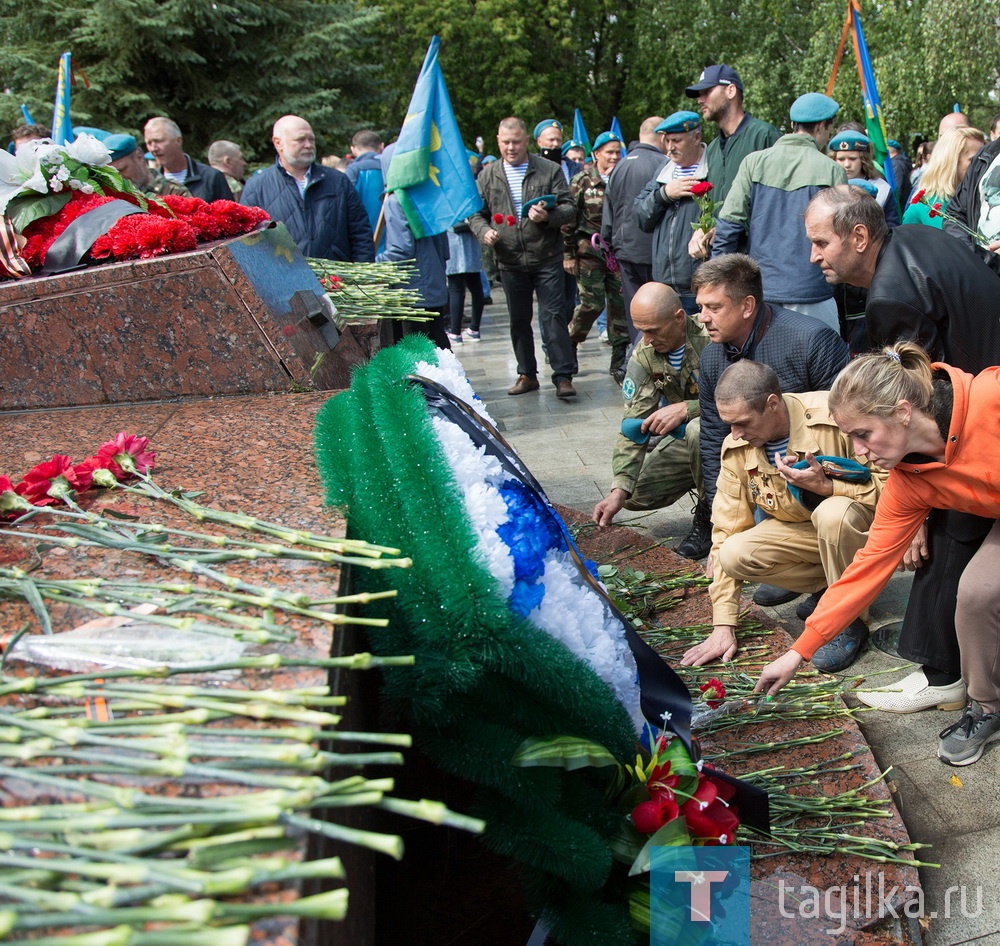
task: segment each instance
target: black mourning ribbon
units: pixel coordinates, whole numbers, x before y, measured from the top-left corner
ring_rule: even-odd
[[[144,212],[134,204],[121,199],[114,199],[89,211],[72,221],[51,245],[46,255],[44,265],[38,275],[54,275],[77,268],[96,240],[108,231],[121,217]]]

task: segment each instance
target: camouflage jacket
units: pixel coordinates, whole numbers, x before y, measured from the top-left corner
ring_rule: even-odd
[[[580,172],[573,177],[570,183],[570,191],[576,215],[575,221],[563,226],[564,248],[564,259],[571,260],[582,258],[591,258],[603,262],[603,256],[592,247],[591,240],[592,235],[601,231],[606,184],[594,167]]]
[[[629,361],[622,392],[625,403],[623,418],[645,418],[664,405],[687,401],[687,420],[700,416],[698,377],[701,351],[709,341],[708,333],[696,318],[688,317],[687,341],[681,369],[678,373],[670,365],[666,354],[657,353],[652,345],[643,342],[637,345]],[[646,447],[635,443],[619,432],[613,454],[613,486],[633,494],[646,452]]]
[[[139,188],[144,194],[155,196],[174,195],[188,197],[192,196],[187,187],[169,180],[159,171],[155,169],[150,169],[151,179],[147,185]]]

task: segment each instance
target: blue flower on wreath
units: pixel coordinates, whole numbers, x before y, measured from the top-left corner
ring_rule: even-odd
[[[497,533],[510,550],[514,562],[516,582],[534,582],[544,574],[545,558],[550,549],[566,549],[565,539],[557,520],[531,489],[518,480],[508,480],[499,491],[507,507],[508,520],[498,528]]]

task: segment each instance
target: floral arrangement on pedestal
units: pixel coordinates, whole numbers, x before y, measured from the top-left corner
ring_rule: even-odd
[[[81,135],[71,144],[57,145],[46,139],[24,143],[15,156],[0,154],[0,209],[24,243],[8,252],[0,276],[25,276],[25,266],[33,272],[45,269],[50,249],[72,224],[99,208],[121,201],[126,204],[106,217],[87,217],[85,258],[92,262],[144,259],[170,253],[193,250],[199,243],[247,233],[269,218],[263,210],[223,200],[209,203],[199,199],[174,196],[146,197],[110,165],[110,154],[101,142],[88,135]],[[65,265],[79,263],[79,251]]]

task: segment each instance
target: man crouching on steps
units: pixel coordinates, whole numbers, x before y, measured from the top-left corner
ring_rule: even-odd
[[[705,557],[711,545],[711,524],[701,471],[698,377],[700,353],[710,339],[698,321],[686,313],[675,290],[656,281],[643,285],[632,299],[631,312],[633,323],[642,336],[628,363],[622,390],[626,406],[622,431],[617,438],[613,458],[613,487],[608,497],[596,505],[592,518],[601,526],[608,526],[622,508],[637,511],[668,507],[689,491],[696,490],[699,496],[693,530],[676,551],[689,558]]]
[[[715,391],[719,416],[731,429],[722,447],[722,464],[713,511],[712,578],[713,634],[684,653],[682,665],[701,665],[718,658],[730,661],[736,652],[741,583],[764,581],[795,591],[815,593],[806,603],[814,606],[823,590],[837,580],[866,542],[878,498],[888,473],[853,455],[852,439],[839,430],[828,409],[828,391],[783,395],[775,370],[764,364],[743,359],[723,371]],[[844,670],[859,656],[867,636],[867,626],[860,617],[814,654],[813,665],[829,673]],[[856,462],[858,481],[834,477],[837,471],[818,462],[816,457],[845,458],[841,466]]]

